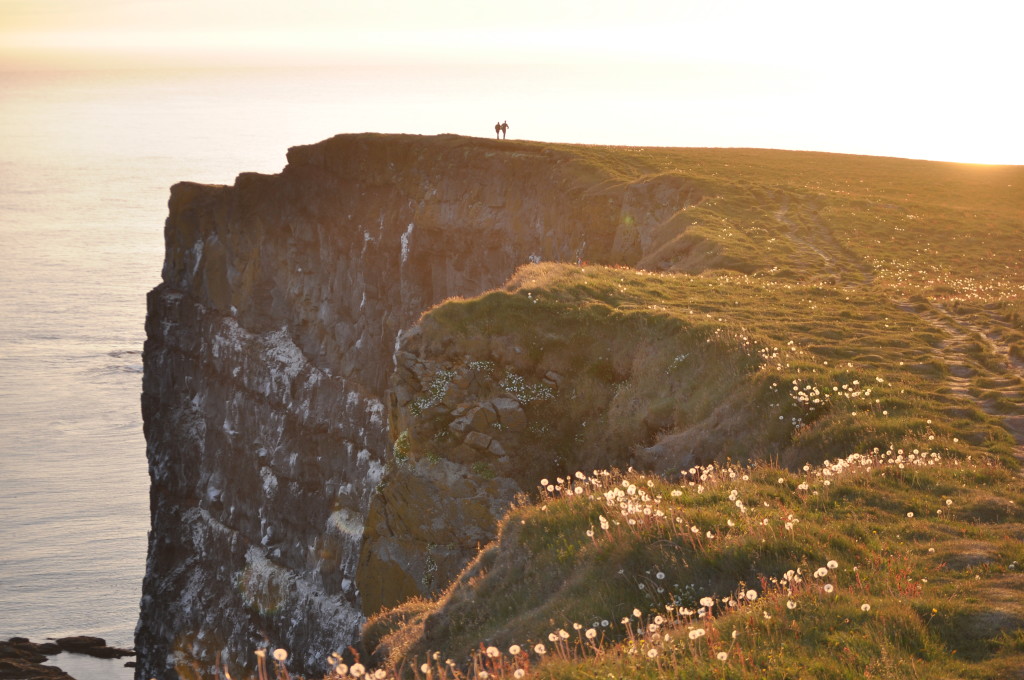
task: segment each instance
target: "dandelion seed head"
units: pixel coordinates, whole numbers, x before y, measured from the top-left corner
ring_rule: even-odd
[[[486,655],[491,658],[496,658],[500,655],[500,651],[494,646],[488,646],[485,651]]]
[[[534,652],[539,655],[543,655],[546,654],[546,649],[543,643],[537,643],[534,647]]]
[[[758,594],[755,590],[751,589],[745,592],[745,596],[748,601],[754,601],[758,598]]]
[[[349,671],[352,676],[357,678],[365,675],[366,670],[364,666],[359,663],[355,663],[350,667]]]
[[[792,610],[796,608],[797,607],[797,603],[796,602],[791,600],[787,600],[787,604],[786,605],[788,609]]]
[[[274,649],[273,658],[277,661],[282,662],[286,661],[288,657],[288,651],[282,648]]]
[[[524,677],[525,675],[525,670],[523,669],[516,669],[512,676],[518,680]]]
[[[657,648],[651,647],[647,652],[647,654],[648,658],[653,659],[657,656],[658,652]]]
[[[861,610],[865,612],[866,612],[870,611],[871,607],[871,605],[867,603],[865,603],[861,605]]]
[[[597,632],[595,628],[588,628],[584,634],[586,638],[592,640],[596,638]]]

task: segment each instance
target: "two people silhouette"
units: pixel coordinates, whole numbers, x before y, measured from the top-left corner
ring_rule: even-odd
[[[497,139],[505,138],[509,126],[507,122],[497,123],[495,125],[495,130]]]

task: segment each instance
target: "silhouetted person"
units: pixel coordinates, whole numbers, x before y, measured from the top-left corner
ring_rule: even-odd
[[[500,127],[503,140],[507,135],[507,131],[509,127],[507,121],[506,121],[502,123]]]
[[[500,123],[496,123],[495,125],[496,139],[500,139],[502,130],[502,124]]]

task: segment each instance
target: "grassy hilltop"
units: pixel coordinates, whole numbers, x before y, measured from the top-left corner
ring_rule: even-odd
[[[500,523],[499,535],[437,600],[415,599],[374,616],[365,627],[362,663],[411,677],[679,678],[1024,678],[1024,169],[784,151],[556,146],[595,190],[628,183],[666,184],[690,192],[686,208],[661,218],[658,230],[628,234],[632,216],[624,211],[619,252],[636,251],[635,268],[592,263],[543,263],[522,267],[503,289],[438,305],[422,318],[423,345],[470,357],[501,343],[526,348],[525,366],[567,377],[557,390],[522,400],[531,424],[521,455],[521,480],[537,490],[521,497]],[[542,458],[563,472],[549,479],[531,479]]]

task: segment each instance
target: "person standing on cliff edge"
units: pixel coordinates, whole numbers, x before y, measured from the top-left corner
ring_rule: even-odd
[[[496,139],[500,139],[501,135],[502,128],[502,124],[500,123],[496,123],[495,125]]]
[[[501,130],[503,140],[507,137],[507,131],[509,127],[507,121],[506,121],[501,124],[500,128]]]

